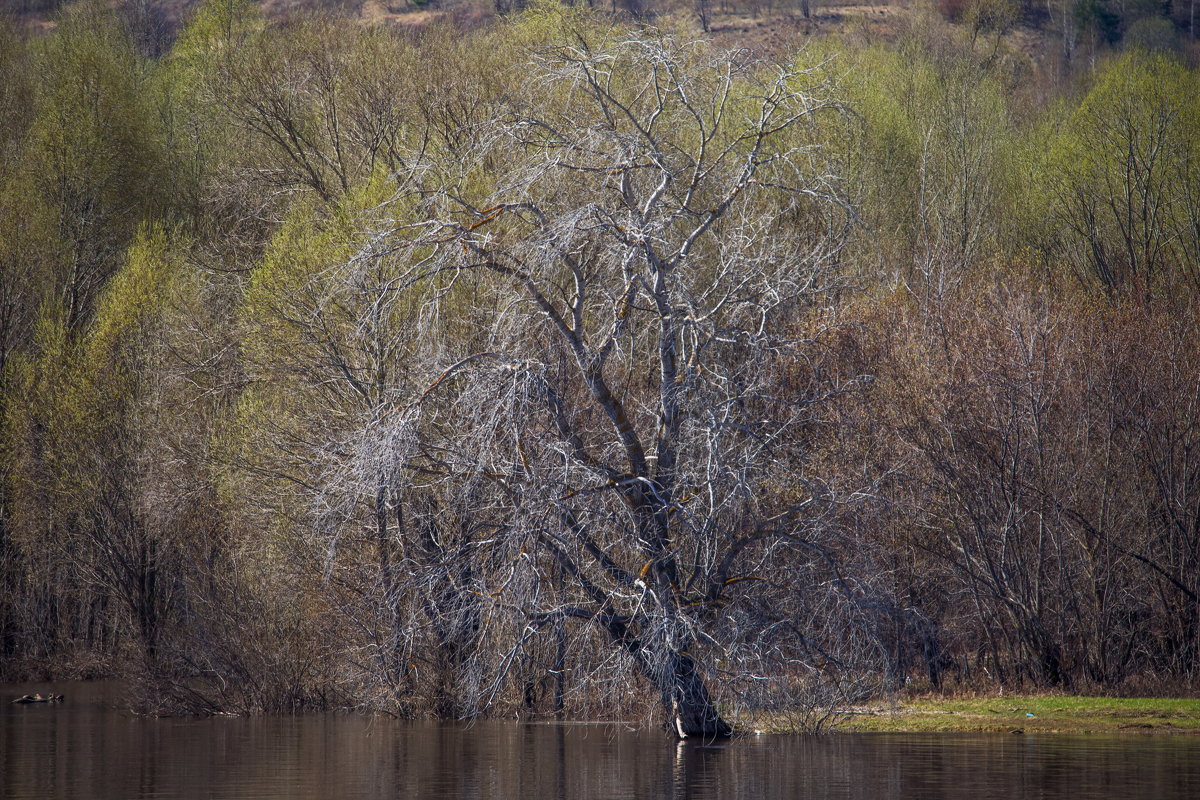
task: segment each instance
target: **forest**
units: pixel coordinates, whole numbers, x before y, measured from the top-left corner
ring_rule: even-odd
[[[722,734],[765,718],[817,731],[855,704],[903,691],[1026,690],[1194,696],[1200,685],[1200,89],[1193,4],[975,0],[899,7],[885,31],[854,23],[812,28],[818,3],[761,11],[793,18],[772,43],[738,42],[729,5],[574,7],[545,0],[403,27],[310,8],[273,16],[247,0],[205,0],[168,27],[138,4],[62,4],[44,24],[0,17],[0,679],[122,677],[149,714],[216,714],[346,708],[411,717],[501,716],[644,720],[683,736]]]

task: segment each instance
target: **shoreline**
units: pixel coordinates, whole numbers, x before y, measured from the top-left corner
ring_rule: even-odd
[[[849,733],[970,733],[1200,735],[1200,698],[1124,698],[1077,696],[995,695],[984,697],[947,699],[943,698],[920,698],[867,706],[852,710],[836,730]]]
[[[965,697],[918,697],[875,702],[848,709],[834,724],[821,726],[831,734],[937,734],[1006,733],[1010,734],[1200,736],[1200,697],[1110,697],[1063,695],[992,695]],[[32,692],[47,691],[59,698],[66,694],[68,703],[76,698],[78,685],[90,685],[87,696],[115,683],[125,684],[118,678],[0,682],[0,704],[7,706]],[[801,732],[782,715],[772,717],[749,716],[731,719],[740,735],[792,735]],[[606,719],[576,719],[556,720],[533,718],[521,720],[528,724],[584,725],[640,725],[636,722]],[[346,712],[345,708],[330,708],[327,712]]]

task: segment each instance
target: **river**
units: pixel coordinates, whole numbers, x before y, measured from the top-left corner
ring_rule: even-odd
[[[1200,797],[1200,736],[907,735],[747,736],[716,745],[674,742],[661,732],[617,725],[537,724],[492,721],[469,724],[421,723],[337,713],[244,718],[162,719],[138,717],[124,710],[117,684],[99,683],[0,685],[0,796],[3,800],[69,798],[96,800],[253,798],[257,800],[373,800],[385,798],[612,798],[802,798],[884,800],[891,798],[951,798],[1192,799]],[[13,705],[12,698],[37,692],[67,695],[63,704]]]

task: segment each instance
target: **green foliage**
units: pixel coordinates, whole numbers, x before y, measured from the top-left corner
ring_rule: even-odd
[[[142,227],[126,253],[124,265],[109,283],[99,302],[96,317],[85,339],[84,355],[97,376],[112,371],[124,361],[129,347],[150,340],[152,325],[164,315],[169,295],[180,270],[177,253],[186,249],[186,244],[172,237],[168,230],[158,224]]]
[[[1180,48],[1180,38],[1173,23],[1165,17],[1154,16],[1139,19],[1133,22],[1129,27],[1122,41],[1126,49],[1138,49],[1149,52],[1176,53]]]
[[[36,64],[44,76],[37,90],[37,106],[24,155],[24,166],[33,177],[36,201],[45,204],[56,218],[57,236],[64,251],[53,286],[65,305],[67,324],[77,330],[89,319],[94,301],[144,216],[160,212],[168,204],[170,187],[161,181],[164,154],[156,115],[146,91],[151,68],[134,51],[111,12],[97,5],[85,4],[68,8],[55,32],[40,45]]]
[[[321,346],[312,339],[310,325],[321,312],[321,276],[324,271],[349,259],[353,255],[342,220],[336,216],[322,223],[317,217],[311,203],[297,203],[267,249],[262,264],[255,269],[240,312],[244,329],[243,352],[247,361],[265,371],[263,377],[278,370],[286,373],[293,360],[320,359],[309,349]],[[338,325],[340,330],[329,332],[341,337],[348,337],[352,331]],[[329,324],[322,324],[323,331],[329,331]]]
[[[20,364],[14,393],[22,397],[11,418],[14,430],[39,433],[18,447],[26,464],[13,477],[40,485],[38,489],[65,500],[67,507],[88,503],[110,465],[104,457],[135,441],[139,418],[133,413],[147,381],[157,374],[151,354],[155,347],[154,327],[162,317],[169,290],[178,268],[170,253],[170,239],[161,228],[147,228],[137,236],[126,257],[124,265],[102,295],[92,326],[82,336],[71,330],[60,306],[50,301],[43,305],[36,324],[36,351]]]
[[[34,321],[39,305],[51,297],[53,282],[53,266],[61,255],[55,216],[45,205],[29,201],[36,193],[30,175],[16,173],[0,177],[0,392],[7,381],[6,371],[10,356],[27,351],[32,344]]]
[[[536,0],[527,5],[521,14],[509,20],[511,30],[505,35],[514,36],[519,47],[528,48],[568,42],[584,36],[598,48],[620,36],[622,26],[605,24],[594,14],[580,6],[574,6],[555,0]]]
[[[996,35],[998,44],[999,37],[1011,30],[1020,19],[1021,9],[1015,0],[975,0],[968,7],[964,20],[971,30],[973,40],[981,33]]]
[[[250,493],[263,498],[262,507],[275,509],[274,523],[285,524],[306,501],[294,493],[324,466],[315,445],[322,437],[343,435],[397,398],[404,387],[406,360],[415,342],[432,331],[415,329],[414,322],[424,296],[422,286],[408,286],[406,252],[359,269],[366,262],[359,251],[369,246],[367,235],[381,212],[398,225],[404,220],[402,203],[380,204],[391,196],[391,176],[382,176],[350,194],[334,208],[325,208],[313,198],[296,203],[255,267],[237,313],[242,363],[250,382],[240,397],[218,445],[231,463],[250,467],[259,477],[248,481],[234,470],[223,475],[225,496]],[[279,493],[288,501],[266,499]]]
[[[261,31],[263,21],[255,6],[245,0],[209,0],[196,9],[167,55],[157,66],[152,85],[148,88],[161,114],[165,146],[170,158],[169,169],[181,202],[196,223],[204,217],[201,209],[230,158],[232,129],[222,112],[220,73],[246,40]]]
[[[1052,247],[1081,276],[1097,282],[1113,295],[1131,289],[1144,293],[1197,279],[1195,260],[1200,250],[1200,198],[1196,189],[1200,156],[1200,80],[1195,72],[1166,56],[1136,50],[1111,62],[1099,73],[1093,87],[1065,121],[1052,141],[1043,179],[1049,188],[1047,213],[1054,226]]]
[[[900,49],[872,48],[857,54],[846,68],[848,97],[862,124],[847,157],[854,181],[859,189],[869,236],[884,270],[908,280],[920,275],[922,280],[955,281],[993,245],[997,236],[998,186],[1002,165],[1000,157],[1011,134],[1004,87],[1000,77],[965,52],[936,55],[914,41]]]
[[[0,176],[6,175],[16,167],[19,153],[30,122],[30,113],[33,107],[33,73],[30,62],[29,48],[9,21],[0,17],[0,73],[6,77],[0,85]]]
[[[224,56],[228,56],[244,39],[262,29],[264,22],[258,7],[248,0],[205,0],[194,11],[177,38],[169,58],[174,61],[187,61],[201,69]]]
[[[69,648],[83,626],[88,638],[112,630],[154,665],[174,596],[167,574],[175,556],[172,517],[187,513],[189,503],[157,504],[170,468],[161,462],[169,430],[180,416],[163,408],[163,386],[166,380],[164,330],[181,264],[175,254],[184,246],[160,227],[146,227],[137,234],[118,272],[102,293],[87,331],[74,331],[60,302],[45,301],[39,310],[34,346],[17,360],[10,391],[13,402],[4,421],[5,478],[13,540],[26,560],[30,580],[64,582],[55,589],[58,611],[48,618],[36,610],[28,625],[45,627],[50,649]]]

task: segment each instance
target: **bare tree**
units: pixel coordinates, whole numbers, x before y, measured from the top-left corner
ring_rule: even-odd
[[[843,498],[811,471],[806,457],[824,402],[853,385],[823,373],[820,326],[805,323],[806,310],[832,281],[849,216],[815,141],[815,128],[838,117],[838,106],[811,76],[651,35],[635,36],[595,50],[586,40],[540,52],[530,96],[480,148],[479,161],[500,173],[482,192],[477,174],[431,195],[428,224],[398,224],[386,237],[427,255],[423,274],[446,273],[473,285],[484,350],[464,351],[376,435],[378,441],[414,442],[403,456],[422,492],[471,499],[476,531],[455,555],[471,562],[469,596],[488,600],[477,608],[483,635],[507,621],[515,626],[475,700],[484,705],[536,638],[567,623],[598,627],[621,663],[651,682],[678,736],[728,734],[707,679],[772,681],[845,669],[857,626],[849,624],[866,591],[839,567],[830,512]],[[376,241],[357,258],[396,254]]]

